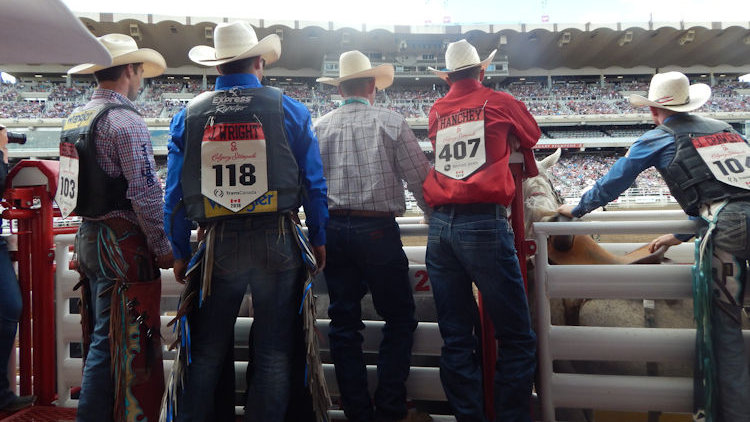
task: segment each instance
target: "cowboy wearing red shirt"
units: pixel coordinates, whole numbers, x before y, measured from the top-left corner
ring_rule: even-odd
[[[511,151],[521,149],[532,175],[537,173],[531,149],[540,137],[540,131],[534,119],[523,104],[508,94],[494,91],[481,85],[485,70],[494,57],[495,50],[482,62],[475,48],[464,40],[449,44],[446,53],[446,72],[430,69],[450,85],[450,92],[435,103],[429,114],[429,135],[435,151],[435,168],[430,171],[424,184],[424,199],[434,210],[430,218],[426,263],[433,288],[441,334],[444,341],[441,358],[441,378],[446,395],[458,421],[486,421],[483,411],[482,378],[477,346],[480,342],[475,329],[478,313],[471,286],[472,282],[477,285],[500,341],[495,380],[496,421],[530,421],[530,399],[535,366],[536,337],[531,327],[529,309],[506,209],[515,194],[514,181],[508,164]]]

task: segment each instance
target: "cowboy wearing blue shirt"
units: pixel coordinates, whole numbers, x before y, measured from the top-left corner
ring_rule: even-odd
[[[226,356],[231,356],[235,320],[248,283],[253,297],[254,374],[249,385],[245,420],[271,422],[283,420],[289,403],[294,340],[304,266],[291,224],[301,203],[304,207],[311,245],[321,271],[325,264],[325,232],[327,221],[327,192],[317,140],[313,132],[309,111],[300,103],[260,84],[265,67],[280,57],[280,40],[274,33],[259,41],[252,27],[244,22],[217,25],[214,35],[216,47],[196,46],[188,54],[194,63],[217,66],[220,75],[216,82],[216,91],[201,94],[173,118],[169,144],[165,215],[165,227],[174,248],[176,279],[183,282],[190,253],[189,238],[192,221],[198,222],[205,231],[204,269],[211,267],[202,281],[206,294],[201,296],[202,304],[190,316],[191,359],[174,408],[177,421],[204,421],[212,418],[215,394]]]
[[[712,270],[713,282],[708,288],[710,292],[710,330],[718,392],[717,411],[705,419],[715,421],[750,421],[750,373],[748,369],[747,351],[742,336],[741,315],[750,251],[748,232],[750,228],[750,173],[750,145],[727,123],[687,113],[701,107],[710,98],[711,88],[704,84],[690,85],[686,76],[678,72],[668,72],[653,76],[647,98],[632,94],[629,101],[636,106],[649,106],[653,121],[658,127],[645,133],[630,148],[627,155],[616,162],[607,174],[583,195],[578,205],[562,205],[556,211],[570,217],[580,217],[616,198],[629,187],[641,172],[653,166],[660,172],[674,197],[686,213],[694,219],[703,219],[711,224],[701,229],[703,241],[713,245]],[[678,244],[693,235],[670,235],[660,236],[651,243],[651,249]],[[710,412],[711,406],[704,406],[710,399],[701,396],[701,381],[696,386],[695,412]]]

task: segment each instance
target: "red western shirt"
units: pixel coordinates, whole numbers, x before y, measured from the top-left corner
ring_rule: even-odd
[[[531,149],[537,142],[541,134],[538,125],[523,103],[506,93],[492,90],[483,86],[477,79],[465,79],[453,83],[448,93],[442,98],[436,101],[429,113],[429,136],[437,157],[440,151],[435,150],[436,137],[440,124],[440,119],[467,110],[476,110],[484,107],[484,129],[486,162],[476,171],[464,179],[453,179],[431,169],[423,185],[424,198],[431,207],[448,204],[493,203],[509,206],[515,193],[515,185],[509,166],[509,158],[512,151],[508,141],[509,135],[514,135],[520,143],[520,151],[523,153],[527,177],[536,176],[538,173]]]

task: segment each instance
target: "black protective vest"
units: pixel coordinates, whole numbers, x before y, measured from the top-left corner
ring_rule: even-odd
[[[87,109],[75,111],[64,121],[60,139],[61,143],[74,144],[79,157],[78,196],[74,213],[79,216],[92,218],[101,216],[115,210],[132,210],[132,204],[126,196],[128,183],[124,176],[111,177],[100,167],[96,159],[97,153],[95,138],[95,132],[98,121],[110,110],[116,108],[124,108],[140,115],[137,110],[125,104],[111,103],[106,103]]]
[[[246,217],[257,214],[297,211],[301,204],[301,178],[298,165],[287,140],[284,125],[284,113],[282,103],[282,93],[279,89],[268,87],[222,90],[204,93],[190,101],[186,110],[185,145],[184,162],[181,177],[181,183],[183,190],[183,199],[188,219],[200,222],[226,218]],[[260,123],[265,137],[268,191],[249,205],[238,211],[234,212],[210,200],[201,193],[201,147],[205,129],[209,127],[229,123]]]
[[[657,127],[674,135],[675,141],[675,154],[671,163],[665,168],[659,170],[669,188],[672,195],[688,215],[698,216],[702,205],[709,204],[729,198],[733,199],[750,197],[750,191],[726,184],[716,179],[703,159],[698,153],[692,142],[693,138],[724,132],[731,133],[736,133],[731,125],[717,120],[689,114],[677,114],[666,123]]]

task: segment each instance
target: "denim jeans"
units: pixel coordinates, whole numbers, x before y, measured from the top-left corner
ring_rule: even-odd
[[[10,388],[7,369],[10,356],[13,350],[17,329],[22,307],[22,299],[16,275],[8,251],[6,240],[0,236],[0,408],[4,407],[16,397],[15,392]]]
[[[435,299],[440,331],[444,341],[440,366],[441,381],[450,405],[458,422],[487,421],[484,417],[478,311],[471,287],[472,280],[481,292],[485,311],[489,314],[495,329],[495,336],[500,342],[495,370],[494,386],[496,421],[501,422],[531,421],[530,412],[531,391],[535,370],[536,337],[531,327],[529,309],[519,265],[513,241],[513,233],[506,218],[497,214],[450,214],[434,211],[430,219],[426,263]]]
[[[414,315],[415,309],[408,272],[408,261],[403,250],[398,226],[393,218],[331,216],[327,231],[327,263],[324,270],[330,298],[329,315],[331,319],[329,336],[331,352],[344,411],[350,422],[370,422],[375,418],[387,420],[399,420],[407,414],[405,382],[409,373],[413,333],[417,325]],[[361,300],[369,289],[375,309],[385,322],[378,357],[378,383],[374,396],[374,409],[369,395],[366,370],[362,350],[363,337],[361,331],[364,327],[361,314]]]
[[[745,344],[742,337],[741,314],[741,307],[748,276],[748,259],[750,259],[750,245],[748,233],[750,229],[750,201],[733,201],[726,205],[719,214],[716,230],[713,235],[714,253],[713,261],[714,285],[723,284],[726,292],[729,292],[739,306],[730,305],[724,300],[715,300],[712,315],[712,337],[716,362],[718,389],[718,422],[750,422],[750,371]],[[721,296],[715,289],[717,299]]]
[[[190,421],[207,422],[214,408],[214,393],[228,352],[232,346],[234,326],[240,306],[249,282],[253,301],[254,318],[253,329],[255,349],[255,368],[251,383],[248,387],[245,421],[282,422],[289,402],[291,368],[296,323],[303,270],[300,252],[289,226],[288,216],[270,215],[226,220],[216,223],[214,259],[210,295],[204,298],[202,306],[190,317],[192,363],[188,366],[183,390],[178,400],[177,420],[181,422]]]

